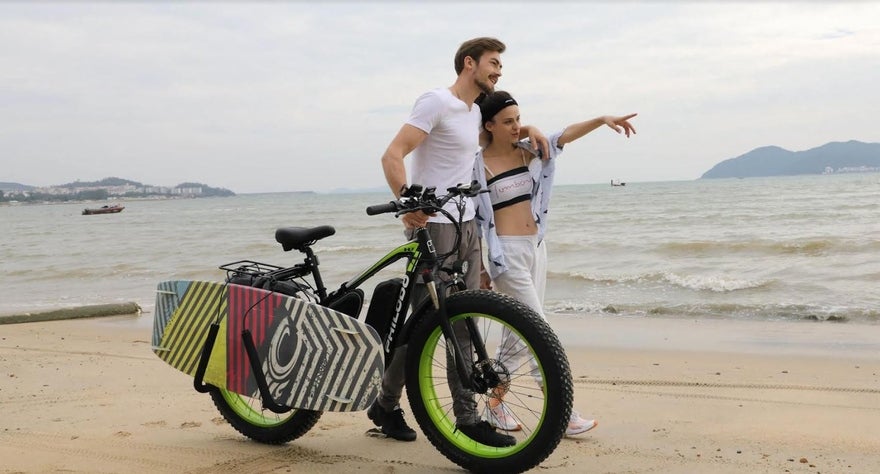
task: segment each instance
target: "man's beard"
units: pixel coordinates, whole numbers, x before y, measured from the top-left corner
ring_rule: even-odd
[[[482,92],[488,95],[494,93],[494,84],[490,81],[487,78],[486,82],[475,79],[475,83]]]

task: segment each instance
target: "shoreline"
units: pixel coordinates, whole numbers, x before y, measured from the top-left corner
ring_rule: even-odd
[[[725,316],[707,317],[669,314],[653,315],[595,312],[576,312],[568,311],[554,312],[546,311],[547,316],[550,320],[559,322],[571,319],[577,322],[582,322],[586,320],[597,322],[608,320],[621,321],[636,321],[647,324],[653,324],[652,321],[689,321],[697,323],[702,322],[709,324],[729,322],[735,324],[768,323],[772,325],[800,324],[821,327],[869,327],[880,328],[880,321],[852,319],[839,319],[835,318],[825,319],[807,317],[800,319],[743,319]],[[19,317],[44,313],[88,311],[92,308],[108,307],[115,305],[123,310],[115,315],[133,314],[127,309],[134,305],[138,307],[141,314],[151,314],[154,304],[154,298],[142,298],[136,299],[123,297],[119,297],[112,303],[105,303],[97,300],[93,302],[85,302],[63,306],[49,305],[33,306],[25,309],[15,308],[0,309],[0,319],[13,316]],[[103,311],[98,316],[109,316],[114,315]],[[369,305],[369,298],[364,304]]]
[[[140,315],[143,311],[142,307],[136,302],[127,302],[123,303],[116,303],[92,305],[82,305],[60,308],[17,313],[0,314],[0,325],[62,320],[132,315]]]
[[[124,196],[120,196],[104,199],[75,200],[59,201],[52,200],[46,201],[0,201],[0,205],[11,206],[19,206],[23,205],[27,206],[36,205],[55,205],[78,204],[86,204],[112,202],[129,202],[152,201],[168,200],[191,199],[200,199],[216,197],[232,197],[236,196],[209,196],[171,195],[167,196],[163,195],[155,195],[155,197],[147,196],[134,197]]]
[[[821,325],[764,322],[615,319],[592,315],[575,315],[549,318],[568,352],[574,383],[574,408],[599,420],[599,426],[585,435],[565,440],[538,469],[554,473],[591,472],[737,473],[742,472],[880,472],[880,361],[875,348],[880,342],[880,326]],[[364,413],[326,413],[304,437],[281,446],[260,445],[241,436],[222,419],[208,396],[193,391],[191,378],[169,367],[150,351],[151,316],[141,315],[7,325],[0,334],[0,406],[5,414],[0,425],[0,472],[288,472],[327,473],[340,471],[421,473],[462,472],[420,435],[413,444],[366,437],[364,432],[372,426]],[[417,428],[404,399],[407,422]],[[847,346],[845,338],[860,337]],[[829,344],[814,346],[825,337]]]

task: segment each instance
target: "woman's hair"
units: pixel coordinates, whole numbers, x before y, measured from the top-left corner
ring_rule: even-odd
[[[482,37],[469,40],[462,43],[457,52],[454,59],[454,66],[457,75],[461,73],[464,67],[464,59],[469,56],[478,62],[483,54],[488,51],[493,52],[503,53],[506,48],[505,44],[496,38],[486,37]]]
[[[514,105],[518,105],[516,101],[508,92],[499,90],[487,95],[482,95],[476,99],[476,103],[480,106],[481,114],[481,123],[485,129],[485,123],[492,121],[497,114],[506,107]]]

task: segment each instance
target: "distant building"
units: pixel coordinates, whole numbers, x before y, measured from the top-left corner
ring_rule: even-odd
[[[180,186],[172,187],[144,185],[140,183],[129,182],[121,184],[80,183],[78,181],[73,183],[59,186],[31,187],[25,189],[20,185],[8,191],[0,192],[0,201],[24,200],[63,201],[74,199],[102,199],[106,198],[144,196],[164,198],[175,197],[198,197],[231,196],[235,194],[231,191],[221,188],[214,188],[196,183],[184,183]]]
[[[144,186],[140,191],[145,194],[172,194],[172,189],[168,187],[156,186]]]
[[[188,196],[196,196],[201,195],[203,191],[203,187],[178,187],[173,189],[173,194]]]

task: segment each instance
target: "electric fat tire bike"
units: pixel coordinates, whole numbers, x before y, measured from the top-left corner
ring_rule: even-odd
[[[227,271],[227,283],[247,285],[302,298],[358,319],[364,304],[364,292],[359,286],[397,260],[406,259],[404,275],[376,284],[364,321],[376,330],[382,341],[386,368],[396,349],[406,344],[406,391],[412,414],[429,441],[446,457],[463,468],[478,472],[521,472],[535,467],[552,453],[564,435],[570,417],[573,390],[569,365],[563,348],[549,325],[529,307],[507,296],[486,290],[466,290],[463,276],[469,270],[463,262],[446,263],[455,253],[461,241],[461,220],[466,200],[481,192],[477,181],[448,189],[446,196],[436,197],[434,188],[408,187],[397,201],[366,207],[369,215],[393,213],[397,216],[412,212],[441,213],[456,225],[457,239],[452,251],[438,256],[427,228],[416,229],[414,238],[391,251],[330,293],[325,288],[312,245],[336,232],[332,226],[277,228],[275,238],[286,252],[294,249],[306,255],[302,263],[286,267],[244,260],[220,266]],[[316,424],[323,412],[278,406],[264,394],[249,397],[217,387],[207,386],[214,403],[225,419],[241,434],[261,443],[282,444],[304,435]],[[486,415],[491,398],[502,392],[505,408],[518,420],[520,429],[504,432],[515,437],[516,445],[504,447],[489,446],[469,437],[456,427],[449,377],[474,394],[478,415]],[[428,296],[411,305],[415,285],[424,285]],[[448,202],[455,202],[459,215],[457,219],[443,207]]]

